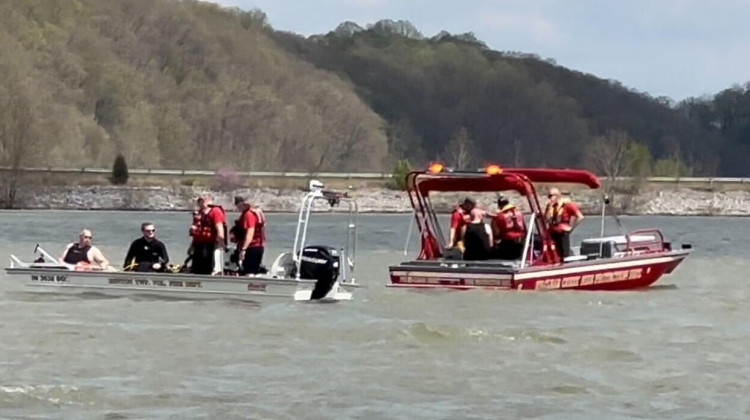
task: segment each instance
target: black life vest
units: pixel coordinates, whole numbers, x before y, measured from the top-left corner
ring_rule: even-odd
[[[74,243],[68,250],[63,260],[65,263],[69,264],[74,265],[80,262],[91,263],[88,257],[88,251],[91,249],[90,245],[82,247],[77,243]]]

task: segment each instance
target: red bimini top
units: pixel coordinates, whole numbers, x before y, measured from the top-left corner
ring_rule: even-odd
[[[599,188],[601,184],[599,180],[593,173],[584,170],[566,169],[512,168],[504,168],[500,173],[490,174],[478,172],[413,172],[413,181],[419,189],[420,193],[427,194],[432,191],[447,192],[467,191],[478,192],[515,191],[522,195],[528,195],[532,191],[528,184],[533,182],[546,183],[564,183],[581,184],[593,189]]]

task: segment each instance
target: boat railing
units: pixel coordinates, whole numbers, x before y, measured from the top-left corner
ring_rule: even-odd
[[[530,264],[533,256],[533,250],[531,250],[533,233],[535,224],[534,223],[536,214],[532,212],[529,219],[527,226],[530,228],[527,229],[526,236],[524,242],[524,246],[521,259],[520,268],[524,268],[528,259]]]
[[[652,229],[641,229],[630,232],[625,235],[626,239],[625,254],[659,252],[664,250],[664,236],[660,230],[650,228]],[[653,239],[640,240],[645,237]],[[636,241],[636,237],[640,237]]]

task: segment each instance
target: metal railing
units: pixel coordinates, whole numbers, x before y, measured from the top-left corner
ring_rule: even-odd
[[[284,177],[293,178],[355,179],[368,180],[386,180],[392,178],[392,173],[326,172],[310,173],[300,172],[238,171],[234,171],[230,174],[242,177],[280,178]],[[750,178],[708,177],[659,177],[647,177],[643,179],[647,182],[656,183],[694,183],[723,184],[750,183]],[[198,177],[214,176],[221,175],[225,171],[174,169],[129,169],[128,174],[133,175]],[[30,167],[19,169],[24,172],[51,173],[111,174],[112,170],[108,168],[92,168]],[[638,179],[633,177],[617,177],[616,181],[633,181]],[[12,171],[11,167],[0,167],[0,171]],[[608,181],[608,177],[600,177],[600,181]]]

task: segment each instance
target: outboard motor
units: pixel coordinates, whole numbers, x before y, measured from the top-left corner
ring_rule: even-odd
[[[300,277],[304,279],[311,279],[317,280],[311,296],[311,300],[316,300],[324,297],[328,294],[338,277],[340,268],[340,258],[339,253],[335,248],[323,245],[305,246],[301,257],[300,272]]]

